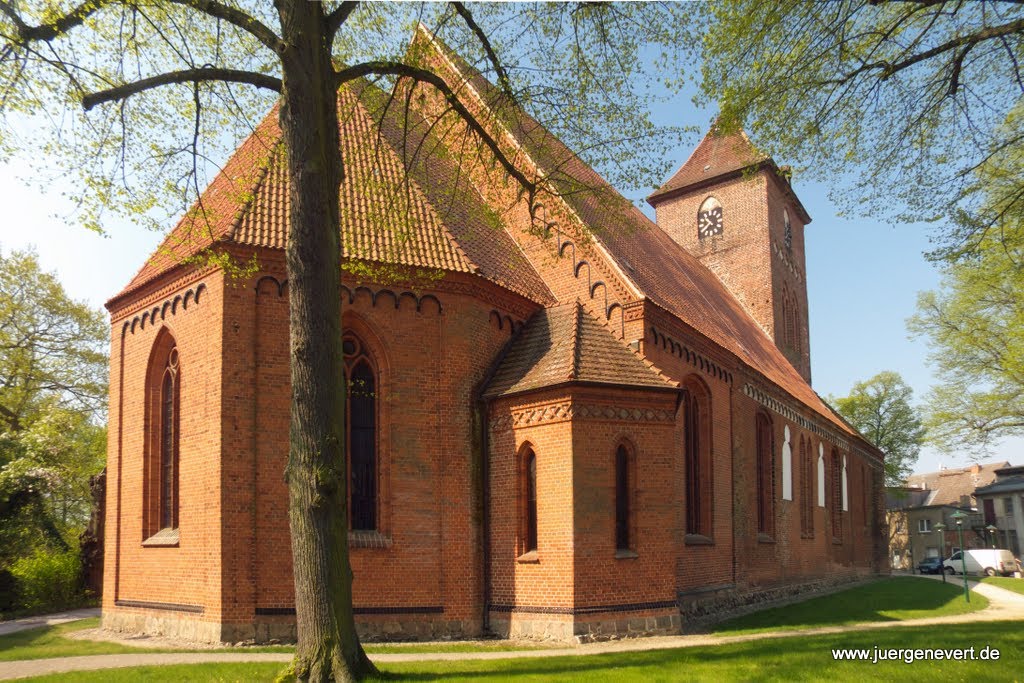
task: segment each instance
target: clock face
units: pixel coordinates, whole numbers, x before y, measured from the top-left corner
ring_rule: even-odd
[[[706,210],[700,211],[698,215],[698,234],[700,238],[724,234],[723,224],[723,212],[721,206]]]

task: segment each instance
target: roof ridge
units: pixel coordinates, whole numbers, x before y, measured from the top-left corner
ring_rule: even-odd
[[[416,30],[426,38],[457,76],[461,78],[467,89],[485,109],[497,114],[492,106],[473,82],[473,78],[478,78],[488,87],[493,88],[492,84],[475,68],[420,22]],[[581,214],[580,210],[561,193],[552,191],[552,197],[561,203],[570,216],[575,218],[596,248],[603,253],[608,264],[637,298],[642,299],[645,294],[634,276],[629,274],[597,233],[587,232],[588,223]],[[550,180],[553,176],[551,170],[546,168],[529,146],[500,115],[495,115],[494,120],[541,178]],[[571,149],[541,123],[516,104],[513,111],[535,124],[543,134],[548,136],[557,143],[572,157],[597,175],[603,186],[611,189],[614,194],[621,196],[609,183],[580,158],[576,151]],[[623,201],[632,206],[631,202],[622,197]]]
[[[567,379],[574,380],[579,378],[581,355],[581,324],[582,306],[578,297],[572,305],[572,327],[570,335],[570,370]]]

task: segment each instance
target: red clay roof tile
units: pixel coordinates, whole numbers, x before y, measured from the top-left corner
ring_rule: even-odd
[[[483,394],[487,398],[507,396],[569,383],[610,385],[667,390],[676,389],[676,384],[663,377],[620,340],[616,339],[608,326],[591,315],[577,300],[543,309],[534,314],[520,333],[510,343],[510,347]]]
[[[341,185],[340,214],[343,259],[349,259],[476,274],[542,304],[554,302],[554,297],[501,224],[485,221],[482,198],[464,181],[442,182],[459,176],[436,140],[430,141],[437,153],[422,152],[414,157],[407,146],[425,137],[403,136],[397,106],[383,113],[371,110],[381,101],[370,86],[361,85],[339,91],[339,108],[341,152],[346,164],[346,181]],[[276,108],[238,150],[191,209],[119,297],[132,291],[218,241],[283,250],[287,240],[289,185]]]

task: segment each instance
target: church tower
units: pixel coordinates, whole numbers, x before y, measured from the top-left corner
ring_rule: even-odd
[[[677,242],[715,273],[807,381],[811,382],[804,238],[804,227],[812,220],[790,186],[790,174],[756,149],[744,132],[724,135],[712,128],[680,169],[647,200],[655,208],[657,224]]]

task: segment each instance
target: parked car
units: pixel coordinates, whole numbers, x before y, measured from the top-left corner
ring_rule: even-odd
[[[962,573],[965,564],[967,573],[991,576],[1000,575],[1008,576],[1014,572],[1016,567],[1015,559],[1010,551],[1005,549],[969,549],[964,552],[958,551],[943,563],[944,571],[950,574]]]
[[[921,574],[940,574],[943,570],[943,558],[939,557],[930,557],[925,559],[917,565],[918,572]]]

